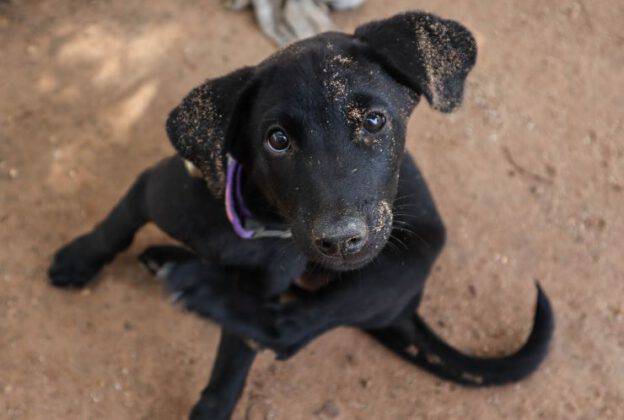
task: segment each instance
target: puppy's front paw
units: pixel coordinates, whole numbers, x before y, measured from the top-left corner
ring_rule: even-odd
[[[220,407],[220,405],[217,397],[212,395],[204,395],[194,406],[189,416],[189,420],[224,420],[229,418],[229,414],[222,411],[225,411],[225,407]]]
[[[104,264],[105,262],[101,260],[94,260],[89,258],[82,243],[84,238],[80,238],[68,244],[59,250],[55,255],[52,263],[48,271],[49,280],[52,285],[59,287],[82,287],[93,280]]]
[[[299,346],[301,321],[289,305],[281,304],[277,302],[266,302],[253,311],[253,317],[255,329],[250,329],[245,336],[253,338],[257,346],[262,349],[266,348],[271,350],[275,353],[278,360],[285,360],[293,356],[302,346]]]

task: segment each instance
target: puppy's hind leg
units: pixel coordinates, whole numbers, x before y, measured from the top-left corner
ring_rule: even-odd
[[[149,173],[145,171],[135,182],[126,194],[103,221],[98,224],[91,232],[78,237],[58,250],[48,271],[49,278],[52,284],[59,287],[80,287],[92,280],[102,267],[113,259],[115,255],[129,246],[132,241],[137,230],[143,226],[148,220],[144,207],[145,207],[144,193]]]
[[[171,245],[162,245],[160,246],[150,246],[140,254],[138,258],[141,264],[151,273],[160,277],[165,275],[163,272],[167,266],[179,265],[192,260],[198,259],[197,255],[188,249],[181,246]]]

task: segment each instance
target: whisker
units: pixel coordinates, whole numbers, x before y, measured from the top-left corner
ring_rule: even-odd
[[[408,217],[418,219],[419,217],[419,216],[412,214],[408,213],[394,212],[394,216],[404,217]]]
[[[401,199],[415,196],[419,193],[410,193],[412,194],[407,194],[399,195],[398,194],[397,199]]]
[[[407,202],[405,203],[395,204],[394,208],[397,209],[403,209],[416,208],[420,208],[420,204],[419,203],[415,203]]]
[[[397,241],[407,250],[409,249],[407,245],[397,237],[393,235],[390,235],[390,239],[393,239]]]
[[[400,253],[400,249],[398,248],[396,244],[395,244],[389,240],[385,243],[389,246],[391,246],[391,251],[395,251],[397,254]],[[373,261],[377,259],[375,257],[375,259]]]
[[[393,230],[396,230],[408,233],[413,235],[417,235],[417,233],[410,229],[404,227],[398,226],[393,226]]]

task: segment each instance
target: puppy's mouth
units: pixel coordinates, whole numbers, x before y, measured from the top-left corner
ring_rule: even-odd
[[[331,257],[320,255],[313,259],[315,262],[328,269],[339,271],[348,271],[360,269],[372,261],[378,254],[378,252],[362,252],[358,254],[347,256],[339,256]]]
[[[367,229],[366,240],[363,246],[356,252],[335,252],[331,253],[323,252],[319,249],[318,240],[314,241],[314,235],[308,230],[304,231],[300,230],[293,226],[293,237],[310,260],[327,269],[338,271],[348,271],[360,269],[368,264],[377,257],[388,242],[392,231],[393,219],[393,213],[388,201],[382,199],[372,210],[367,218]]]

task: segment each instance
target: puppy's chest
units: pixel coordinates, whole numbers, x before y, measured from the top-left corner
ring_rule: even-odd
[[[220,225],[206,230],[202,235],[195,238],[190,245],[204,258],[217,262],[224,265],[233,266],[265,268],[271,271],[281,271],[288,272],[292,270],[293,265],[300,266],[305,263],[305,259],[293,242],[289,239],[270,238],[250,239],[245,239],[238,237],[231,227]]]

